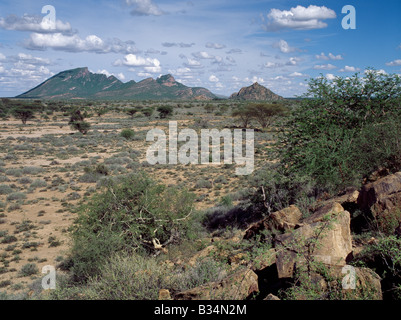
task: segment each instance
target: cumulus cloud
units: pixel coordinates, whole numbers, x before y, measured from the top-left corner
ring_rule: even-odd
[[[127,41],[125,42],[116,38],[109,40],[104,40],[95,35],[90,35],[83,39],[77,35],[65,35],[61,33],[48,34],[32,33],[29,38],[24,44],[27,49],[36,50],[45,50],[49,48],[55,50],[71,52],[83,52],[106,53],[134,53],[138,52],[133,41]]]
[[[142,67],[145,72],[148,73],[158,73],[162,70],[160,65],[160,61],[158,59],[154,58],[146,58],[132,54],[127,54],[122,60],[120,59],[114,62],[114,66],[127,66],[133,68]]]
[[[210,54],[204,51],[200,51],[202,52],[198,52],[192,53],[193,57],[195,57],[197,59],[213,59],[217,58],[213,55],[210,55]]]
[[[263,66],[266,68],[277,68],[282,66],[282,64],[271,62],[266,62]]]
[[[219,78],[217,76],[213,75],[212,74],[209,78],[209,81],[212,82],[217,82],[215,83],[219,82]]]
[[[9,56],[7,59],[7,61],[17,63],[23,63],[33,65],[50,65],[51,63],[51,61],[50,60],[45,58],[35,57],[31,55],[23,53],[17,53],[19,54],[13,56]]]
[[[323,60],[343,60],[343,59],[342,55],[335,55],[331,53],[328,54],[328,56],[324,55],[326,54],[322,52],[320,55],[315,55],[316,59]]]
[[[157,5],[152,2],[152,0],[126,0],[127,5],[130,6],[134,6],[134,8],[131,12],[132,15],[137,16],[160,16],[166,14],[166,12],[162,11]]]
[[[360,69],[352,66],[345,66],[345,67],[339,70],[339,72],[356,72],[360,71]]]
[[[289,75],[291,77],[306,77],[307,75],[297,72],[294,72]]]
[[[195,45],[195,43],[177,43],[169,42],[165,42],[161,44],[163,45],[161,46],[168,47],[176,47],[185,48],[189,48]]]
[[[386,63],[387,66],[401,66],[401,59],[399,59]]]
[[[294,66],[298,64],[299,61],[300,63],[301,59],[301,58],[296,57],[292,57],[288,60],[289,61],[285,63],[285,65],[290,66]]]
[[[299,5],[297,7],[287,10],[271,9],[267,16],[268,20],[262,27],[267,31],[279,31],[285,29],[306,30],[326,28],[328,23],[323,22],[323,20],[336,18],[336,12],[324,6],[318,7],[320,6],[311,5],[307,8]]]
[[[246,77],[244,80],[244,82],[249,83],[249,82],[256,83],[254,82],[263,83],[266,81],[263,78],[255,76],[251,77],[253,78]]]
[[[72,33],[71,25],[67,21],[67,24],[59,20],[56,20],[54,25],[49,26],[48,21],[41,16],[31,15],[24,15],[23,17],[19,17],[15,15],[10,15],[5,18],[0,18],[0,27],[7,30],[24,31],[29,31],[39,33]]]
[[[337,67],[331,64],[325,64],[321,65],[315,65],[314,68],[316,70],[329,70],[336,69]]]
[[[386,75],[387,73],[384,69],[376,70],[374,70],[368,69],[363,72],[366,74],[368,74],[375,73],[379,75],[382,74],[382,75]]]
[[[270,62],[266,62],[263,66],[264,68],[273,69],[282,67],[287,66],[297,66],[298,64],[302,59],[297,57],[290,57],[288,61],[284,63]]]
[[[233,48],[235,49],[232,49],[226,52],[228,54],[242,54],[242,50],[237,48]]]
[[[335,77],[334,75],[329,73],[330,74],[326,74],[326,78],[331,81],[335,80],[336,79],[336,75]]]
[[[207,48],[218,49],[222,49],[226,48],[226,46],[222,44],[216,43],[210,43],[210,42],[206,44],[205,47]]]
[[[103,70],[99,70],[95,73],[99,74],[103,74],[107,76],[107,77],[114,76],[116,77],[122,81],[126,80],[125,79],[125,75],[123,73],[119,73],[116,75],[104,69]]]
[[[278,48],[279,48],[282,53],[288,53],[296,51],[296,48],[290,47],[288,43],[284,40],[280,40],[280,41],[273,44],[273,47]]]
[[[183,64],[185,65],[184,66],[191,68],[203,68],[203,66],[199,61],[195,59],[187,58],[187,62]]]

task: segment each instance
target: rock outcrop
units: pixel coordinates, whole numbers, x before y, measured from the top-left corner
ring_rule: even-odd
[[[258,282],[258,277],[251,269],[243,269],[224,279],[218,282],[209,283],[186,291],[181,292],[175,295],[175,300],[208,300],[212,299],[225,300],[243,300],[258,292],[259,291]]]
[[[248,87],[242,87],[238,93],[233,93],[230,97],[230,99],[241,100],[264,101],[276,101],[283,100],[284,98],[274,93],[270,90],[256,82],[254,84]]]
[[[401,208],[401,172],[400,172],[384,177],[374,182],[364,185],[362,188],[358,198],[358,204],[362,210],[366,211],[370,210],[374,216],[382,213],[385,211],[389,211],[393,210],[397,208]]]

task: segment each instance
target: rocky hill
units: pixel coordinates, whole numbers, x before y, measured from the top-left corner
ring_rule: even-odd
[[[230,97],[230,99],[241,100],[274,101],[283,100],[284,98],[274,93],[270,90],[256,82],[254,84],[248,87],[242,87],[238,93],[233,93]]]
[[[194,88],[188,87],[176,81],[173,76],[169,75],[162,76],[157,79],[148,78],[139,82],[131,81],[124,83],[115,77],[102,74],[95,74],[91,72],[85,67],[64,71],[52,77],[36,87],[16,97],[19,98],[42,99],[97,99],[120,100],[124,99],[145,100],[210,100],[215,98],[216,96],[208,90],[204,88]]]

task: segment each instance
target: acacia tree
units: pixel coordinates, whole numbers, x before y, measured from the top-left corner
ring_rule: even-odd
[[[284,114],[286,110],[285,107],[279,104],[259,103],[252,103],[238,109],[231,114],[238,119],[242,124],[243,128],[247,128],[252,119],[259,123],[263,130],[267,127],[272,124],[276,117]]]
[[[233,111],[232,116],[238,119],[239,122],[241,123],[242,127],[246,129],[248,126],[252,118],[252,115],[247,108],[243,107]]]
[[[173,108],[170,106],[161,106],[157,108],[158,113],[159,111],[160,117],[161,118],[166,118],[173,113]]]
[[[71,113],[69,124],[73,129],[78,131],[82,133],[83,134],[87,134],[88,130],[89,132],[90,125],[88,122],[84,121],[85,117],[86,114],[81,112],[79,109],[73,109]]]
[[[397,75],[387,75],[370,68],[362,78],[358,73],[351,77],[347,78],[338,77],[331,82],[323,76],[310,80],[308,90],[299,106],[295,109],[283,128],[277,150],[280,159],[287,175],[300,175],[312,178],[318,188],[335,191],[350,185],[359,186],[362,179],[381,166],[392,168],[401,168],[401,116],[400,112],[401,86],[401,78]]]
[[[247,111],[251,114],[253,119],[257,121],[263,129],[267,128],[268,126],[272,124],[276,117],[284,114],[286,110],[283,106],[279,104],[261,103],[251,104],[247,106]]]
[[[134,118],[134,116],[138,111],[137,109],[133,108],[129,109],[128,108],[127,114],[131,116],[131,118]]]
[[[28,122],[27,121],[32,119],[36,116],[34,116],[34,111],[33,109],[26,106],[23,106],[19,107],[13,108],[11,112],[14,117],[21,120],[24,125]]]

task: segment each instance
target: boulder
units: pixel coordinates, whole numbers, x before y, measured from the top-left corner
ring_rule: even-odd
[[[193,266],[197,263],[198,260],[201,260],[212,256],[218,252],[217,248],[213,245],[210,245],[198,252],[188,260],[188,265]]]
[[[325,207],[303,221],[300,227],[289,233],[278,235],[275,240],[276,260],[277,269],[279,278],[291,278],[296,264],[301,264],[312,258],[316,261],[320,261],[329,265],[345,265],[347,257],[352,253],[352,241],[350,229],[350,215],[348,211],[342,210],[341,204],[333,204]]]
[[[401,172],[399,172],[394,174],[384,177],[374,182],[364,185],[362,188],[357,201],[359,206],[362,210],[367,211],[370,209],[374,216],[387,210],[391,211],[395,208],[401,208]]]
[[[328,266],[323,274],[315,272],[311,272],[310,276],[302,279],[299,287],[304,287],[304,290],[296,290],[293,297],[296,300],[320,299],[339,300],[382,300],[382,294],[380,278],[375,272],[367,268],[360,268],[348,266],[344,267],[338,266]],[[303,281],[307,281],[307,283],[302,283]]]
[[[368,268],[359,268],[355,267],[353,268],[355,277],[355,282],[350,281],[350,276],[349,269],[352,267],[345,268],[334,266],[329,269],[330,276],[337,279],[330,282],[330,288],[335,289],[341,293],[340,298],[344,300],[382,300],[381,277],[372,270]],[[337,287],[341,285],[341,289]]]
[[[268,294],[266,298],[262,300],[268,300],[277,301],[282,300],[276,296],[272,294]]]
[[[301,212],[296,206],[292,205],[290,207],[274,212],[267,217],[251,225],[245,232],[244,239],[251,239],[264,230],[275,230],[285,231],[290,230],[296,227],[302,216]]]
[[[165,289],[161,289],[160,291],[159,289],[159,296],[158,300],[171,300],[171,296],[169,290]]]
[[[227,277],[220,281],[205,284],[205,285],[181,292],[175,295],[175,300],[210,300],[214,299],[223,300],[245,300],[246,298],[259,291],[258,284],[258,277],[251,269],[243,269]]]
[[[274,248],[272,248],[261,254],[254,259],[251,264],[250,268],[254,271],[260,271],[264,269],[273,265],[276,261],[276,252]]]

